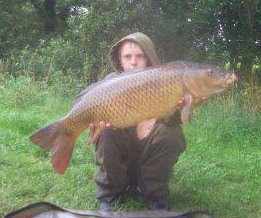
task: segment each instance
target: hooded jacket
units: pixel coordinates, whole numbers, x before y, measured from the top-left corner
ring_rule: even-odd
[[[120,40],[115,44],[112,47],[110,52],[110,56],[112,64],[114,68],[117,72],[121,72],[122,70],[120,63],[119,56],[119,49],[122,44],[127,41],[129,41],[137,43],[142,49],[145,54],[149,60],[152,66],[156,66],[161,64],[161,63],[158,57],[153,43],[149,37],[144,34],[140,32],[136,32],[125,37]]]

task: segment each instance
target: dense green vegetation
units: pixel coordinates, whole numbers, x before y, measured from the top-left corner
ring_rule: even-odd
[[[230,1],[226,0],[215,1],[193,0],[189,1],[155,0],[109,0],[105,1],[73,0],[22,0],[18,1],[10,0],[0,5],[0,155],[0,216],[12,210],[37,201],[48,201],[67,208],[84,209],[96,209],[95,186],[92,177],[96,167],[93,155],[93,147],[86,148],[87,136],[86,132],[79,140],[70,167],[64,176],[57,176],[51,168],[49,161],[49,153],[29,143],[28,136],[38,128],[64,115],[68,111],[75,96],[81,89],[112,71],[108,56],[111,45],[127,34],[138,31],[148,34],[154,40],[159,56],[163,62],[173,61],[179,59],[218,64],[235,71],[241,78],[234,89],[207,101],[205,105],[195,110],[192,121],[184,127],[188,143],[187,149],[181,157],[174,171],[171,186],[172,193],[169,200],[175,210],[181,211],[199,208],[210,211],[218,217],[261,217],[261,146],[261,106],[260,37],[261,9],[259,0]],[[119,210],[136,210],[144,208],[139,199],[129,199]]]
[[[50,0],[26,0],[18,1],[10,0],[1,5],[0,38],[1,42],[0,49],[1,66],[0,70],[16,76],[22,74],[28,73],[35,78],[48,80],[53,74],[74,77],[83,84],[94,81],[111,70],[108,58],[108,53],[111,45],[124,35],[137,31],[141,31],[149,35],[155,43],[160,57],[165,62],[182,59],[204,62],[216,63],[222,65],[226,64],[229,68],[234,69],[243,77],[250,77],[254,73],[260,77],[260,36],[259,28],[261,13],[260,1],[256,0],[238,1],[240,0],[203,1],[195,0],[191,1],[153,0],[110,0],[106,1],[98,0],[94,1],[84,0],[64,0],[60,1]]]

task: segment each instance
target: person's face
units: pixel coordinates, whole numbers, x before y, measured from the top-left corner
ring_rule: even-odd
[[[137,43],[133,42],[126,42],[121,45],[119,52],[119,57],[122,69],[124,70],[122,71],[137,69],[139,69],[147,67],[148,60],[141,47]]]

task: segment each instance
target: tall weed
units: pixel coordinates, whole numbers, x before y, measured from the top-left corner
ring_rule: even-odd
[[[220,95],[208,100],[205,105],[195,110],[190,131],[193,131],[195,136],[194,139],[199,141],[203,140],[207,140],[208,144],[215,144],[217,143],[225,145],[233,144],[259,146],[261,143],[261,118],[260,113],[256,111],[260,104],[260,101],[252,101],[251,103],[241,94],[240,90],[235,89]]]
[[[247,82],[243,82],[241,86],[240,93],[241,94],[243,99],[246,104],[246,105],[250,106],[249,110],[257,114],[260,113],[261,113],[261,88],[260,83],[258,83],[246,81]]]
[[[16,77],[8,75],[4,77],[3,76],[1,77],[0,92],[1,93],[0,98],[0,103],[2,107],[14,108],[27,106],[35,104],[44,104],[46,100],[46,99],[50,98],[52,94],[51,93],[47,87],[46,83],[42,82],[37,82],[35,81],[31,78],[27,76],[22,76]]]
[[[41,40],[38,47],[34,49],[28,46],[19,52],[21,53],[14,56],[10,55],[7,59],[0,61],[0,71],[10,75],[17,79],[22,76],[28,77],[35,81],[41,81],[47,85],[52,87],[53,91],[58,95],[64,96],[68,96],[68,94],[75,94],[90,83],[90,76],[93,59],[87,56],[86,50],[80,48],[74,47],[73,42],[67,41],[58,37],[56,40],[52,39],[48,41]]]

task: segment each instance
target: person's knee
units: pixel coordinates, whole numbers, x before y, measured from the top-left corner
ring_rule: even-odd
[[[156,139],[156,143],[159,144],[160,144],[161,150],[162,150],[168,153],[168,152],[175,153],[180,153],[184,151],[186,146],[186,142],[184,134],[182,129],[180,125],[171,126],[167,125],[164,123],[159,123],[155,132],[154,138]]]

